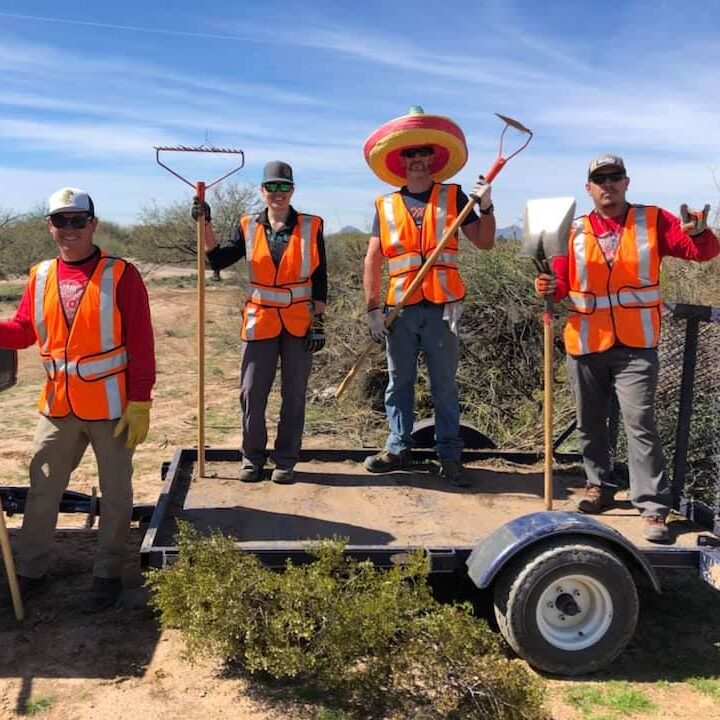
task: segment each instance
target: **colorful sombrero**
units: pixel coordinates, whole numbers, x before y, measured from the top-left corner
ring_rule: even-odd
[[[430,169],[432,178],[436,183],[453,177],[466,164],[468,153],[465,138],[461,128],[447,117],[425,114],[421,107],[416,106],[410,109],[408,114],[387,122],[370,135],[364,144],[363,151],[367,163],[379,178],[392,185],[402,186],[406,183],[405,172],[400,155],[401,151],[405,148],[417,146],[432,145],[435,151]]]

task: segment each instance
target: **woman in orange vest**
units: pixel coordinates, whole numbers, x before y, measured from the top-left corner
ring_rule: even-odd
[[[281,367],[281,408],[274,448],[275,467],[271,477],[275,483],[288,484],[294,481],[294,467],[299,458],[304,425],[306,388],[312,365],[312,354],[324,348],[325,340],[323,316],[327,299],[327,278],[322,217],[297,212],[290,203],[294,190],[292,169],[286,162],[273,161],[266,164],[260,190],[267,207],[259,214],[245,215],[239,219],[228,245],[219,247],[212,228],[209,205],[193,206],[193,219],[205,214],[207,259],[214,270],[220,270],[245,257],[248,263],[249,285],[242,323],[241,403],[243,434],[242,448],[243,458],[239,478],[247,483],[260,481],[267,458],[267,433],[265,415],[268,396],[274,380],[279,359]]]
[[[50,195],[47,225],[61,256],[32,267],[28,283],[13,320],[0,321],[0,347],[20,349],[37,342],[47,378],[37,406],[41,415],[36,431],[30,469],[30,484],[18,551],[18,570],[21,592],[25,600],[45,586],[60,499],[89,443],[96,457],[102,505],[92,586],[81,604],[84,612],[97,612],[115,604],[122,589],[121,575],[133,506],[131,479],[134,448],[145,440],[148,432],[152,390],[155,380],[154,342],[147,291],[135,266],[98,249],[92,242],[98,224],[91,196],[78,188],[64,188]]]
[[[387,472],[410,466],[414,412],[414,390],[418,357],[422,350],[429,373],[435,414],[435,436],[441,476],[454,486],[466,486],[461,464],[460,411],[455,377],[459,354],[458,325],[465,289],[457,267],[459,240],[457,234],[452,237],[415,293],[405,301],[403,310],[388,332],[384,325],[385,313],[380,304],[381,267],[387,259],[390,280],[385,306],[397,305],[420,268],[468,201],[460,186],[443,182],[457,173],[467,161],[467,148],[462,130],[449,118],[426,114],[417,106],[405,116],[390,121],[371,134],[364,146],[366,161],[378,177],[400,189],[377,199],[375,220],[364,263],[364,288],[371,336],[378,342],[386,340],[389,381],[384,397],[390,432],[383,451],[365,459],[365,468],[371,472]],[[471,191],[480,195],[480,216],[470,213],[462,225],[463,233],[478,249],[491,249],[494,243],[495,222],[489,186],[480,194],[484,181],[481,177]]]
[[[613,506],[617,486],[612,467],[608,418],[612,396],[617,396],[627,436],[631,499],[642,515],[646,540],[665,543],[671,539],[665,522],[671,503],[660,439],[655,425],[654,402],[658,376],[657,347],[661,320],[660,270],[662,257],[668,256],[697,261],[708,261],[720,252],[718,240],[707,227],[708,205],[703,212],[690,213],[682,206],[683,222],[665,210],[654,206],[632,205],[625,200],[629,183],[623,159],[614,155],[602,155],[590,162],[586,189],[596,208],[575,221],[569,240],[568,256],[552,259],[553,275],[541,275],[535,280],[538,294],[551,294],[556,299],[566,298],[569,312],[564,334],[569,377],[576,404],[578,434],[588,483],[577,510],[595,514]]]

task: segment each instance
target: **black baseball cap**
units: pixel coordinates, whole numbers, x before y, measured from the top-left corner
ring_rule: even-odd
[[[271,182],[286,182],[294,185],[292,168],[289,164],[282,161],[270,161],[264,167],[262,183]]]

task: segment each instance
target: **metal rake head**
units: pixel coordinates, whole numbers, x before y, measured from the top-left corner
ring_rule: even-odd
[[[209,183],[203,183],[205,189],[212,187],[244,167],[244,153],[241,149],[218,147],[203,144],[199,146],[187,146],[183,145],[169,146],[154,146],[156,153],[156,159],[157,163],[169,172],[187,184],[196,189],[196,184],[192,182],[160,160],[160,154],[163,152],[189,152],[218,154],[237,155],[241,156],[240,164],[225,174]]]

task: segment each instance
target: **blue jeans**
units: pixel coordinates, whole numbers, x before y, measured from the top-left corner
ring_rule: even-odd
[[[415,304],[404,308],[392,326],[386,341],[389,380],[385,395],[385,403],[390,431],[385,447],[390,452],[396,454],[413,446],[411,435],[414,417],[414,395],[417,364],[421,349],[429,372],[435,415],[435,429],[436,451],[440,459],[460,460],[463,444],[459,434],[460,414],[455,377],[458,363],[459,349],[458,337],[451,332],[449,325],[443,318],[443,305]]]

